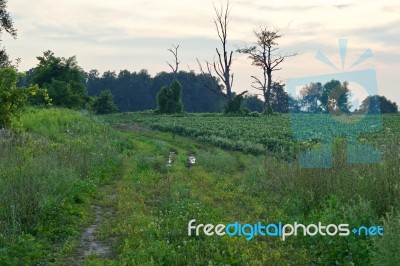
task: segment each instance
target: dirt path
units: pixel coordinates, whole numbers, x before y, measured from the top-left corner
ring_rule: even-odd
[[[81,238],[81,242],[80,253],[82,259],[92,254],[99,256],[106,256],[110,255],[110,247],[106,243],[102,243],[98,238],[97,240],[96,234],[98,231],[98,227],[103,223],[104,219],[104,211],[105,213],[104,207],[92,205],[92,209],[94,210],[95,218],[94,222],[87,227],[82,234]]]
[[[102,226],[112,218],[115,214],[115,202],[116,196],[113,191],[114,187],[110,186],[106,186],[100,189],[101,199],[97,202],[91,206],[92,210],[93,220],[84,230],[81,235],[79,247],[75,258],[71,258],[68,265],[83,265],[87,257],[92,257],[93,256],[101,258],[112,258],[112,247],[113,241],[112,239],[102,240],[99,235]]]

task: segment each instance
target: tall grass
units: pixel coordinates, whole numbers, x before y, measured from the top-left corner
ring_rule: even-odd
[[[21,120],[23,127],[23,131],[1,131],[0,136],[0,258],[2,265],[18,265],[45,264],[53,262],[62,257],[62,253],[73,249],[79,236],[82,225],[87,222],[90,199],[96,195],[98,186],[102,183],[108,182],[117,175],[121,159],[118,151],[119,147],[118,136],[112,130],[98,122],[88,115],[74,111],[57,109],[36,110],[34,109],[22,116]]]
[[[293,162],[289,162],[266,156],[254,156],[241,153],[224,151],[206,146],[188,146],[189,140],[177,137],[173,140],[159,133],[143,138],[140,151],[128,159],[133,168],[125,173],[125,178],[119,189],[120,194],[117,232],[125,239],[120,248],[120,260],[126,263],[144,263],[149,260],[157,264],[180,264],[195,263],[273,265],[396,265],[400,263],[398,256],[394,255],[400,245],[400,235],[397,231],[399,224],[398,214],[400,210],[400,145],[400,116],[384,117],[386,123],[384,129],[379,133],[363,136],[364,140],[377,146],[382,154],[382,162],[378,164],[347,164],[346,140],[338,138],[333,142],[334,164],[331,169],[305,169]],[[236,238],[201,237],[193,238],[185,236],[189,219],[197,219],[199,223],[222,223],[238,221],[244,223],[261,221],[294,223],[348,223],[351,227],[380,225],[384,227],[384,236],[314,237],[293,237],[284,242],[274,239],[257,237],[249,242]],[[168,172],[163,165],[161,156],[153,150],[163,150],[166,158],[169,144],[178,151],[178,161]],[[192,169],[186,169],[182,159],[189,151],[196,151],[197,165]],[[164,142],[151,142],[155,137],[164,138]],[[134,202],[124,203],[130,198],[134,198]]]

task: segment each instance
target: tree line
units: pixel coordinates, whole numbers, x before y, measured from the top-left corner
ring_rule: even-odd
[[[118,110],[122,112],[131,111],[140,111],[153,109],[157,108],[156,96],[160,89],[164,86],[172,83],[174,79],[178,80],[182,88],[182,94],[183,110],[187,112],[220,112],[222,107],[223,98],[204,88],[203,83],[205,82],[218,84],[217,79],[211,76],[203,74],[197,74],[192,71],[190,72],[181,71],[174,73],[161,72],[153,77],[149,74],[147,70],[141,70],[138,72],[131,72],[127,70],[121,70],[118,74],[112,71],[105,71],[102,75],[96,70],[91,70],[85,75],[87,76],[86,83],[89,95],[92,96],[98,95],[103,89],[109,89],[114,96],[114,100]]]
[[[293,99],[292,110],[293,112],[318,113],[330,113],[334,115],[349,114],[352,108],[356,110],[352,111],[357,114],[375,114],[398,113],[398,107],[396,103],[389,100],[384,96],[374,95],[367,96],[361,103],[360,106],[352,106],[351,100],[351,92],[348,82],[341,82],[337,80],[332,80],[324,84],[318,82],[309,84],[305,86],[300,90],[300,94],[297,99]]]
[[[166,62],[173,72],[161,72],[153,77],[145,70],[135,71],[121,70],[118,74],[114,71],[107,71],[101,74],[96,70],[85,72],[79,65],[75,56],[66,58],[56,56],[52,51],[45,51],[42,56],[38,56],[38,65],[22,74],[16,71],[18,60],[10,60],[4,48],[0,48],[0,88],[2,124],[7,125],[11,122],[6,115],[18,113],[27,104],[47,106],[52,105],[80,109],[90,109],[99,114],[115,112],[154,110],[159,113],[202,112],[222,112],[244,115],[254,111],[270,115],[274,112],[286,113],[291,112],[349,114],[351,109],[350,92],[347,82],[333,80],[325,84],[313,83],[307,85],[300,91],[300,97],[294,98],[285,93],[285,84],[274,81],[272,74],[282,69],[281,64],[286,58],[297,55],[297,53],[282,54],[279,50],[278,42],[282,36],[275,30],[264,27],[254,30],[255,40],[254,45],[240,48],[235,52],[247,54],[253,64],[261,69],[261,76],[252,76],[253,82],[251,86],[260,94],[250,94],[246,91],[237,94],[233,89],[234,77],[232,66],[234,52],[227,49],[230,6],[228,0],[226,6],[218,8],[214,7],[215,13],[214,25],[222,47],[215,49],[217,54],[214,61],[198,61],[200,73],[179,71],[178,44],[167,50],[174,56],[174,63]],[[398,105],[382,96],[374,95],[365,99],[354,113],[397,113]],[[10,16],[6,9],[7,0],[0,0],[0,36],[4,31],[16,39],[17,33]]]

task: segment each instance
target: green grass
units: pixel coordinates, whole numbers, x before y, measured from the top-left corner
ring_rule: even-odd
[[[21,119],[23,127],[22,132],[2,131],[0,138],[0,258],[2,265],[28,265],[54,263],[62,260],[75,251],[83,225],[90,220],[89,209],[91,199],[97,195],[99,185],[111,181],[118,173],[121,159],[119,153],[118,141],[114,131],[85,114],[74,111],[60,109],[34,110],[25,113]]]
[[[188,220],[196,219],[205,223],[218,223],[238,221],[245,223],[261,220],[312,223],[348,223],[353,226],[382,224],[387,215],[391,216],[389,228],[397,228],[400,202],[399,169],[398,156],[399,152],[400,116],[384,116],[384,129],[379,132],[362,136],[369,142],[379,147],[383,158],[382,163],[350,165],[346,163],[346,140],[339,138],[334,140],[334,167],[330,169],[302,169],[295,163],[267,156],[246,154],[219,150],[208,145],[202,146],[193,142],[194,147],[188,147],[189,139],[162,133],[155,133],[133,126],[132,135],[140,134],[147,147],[141,144],[140,155],[131,157],[131,169],[125,176],[124,187],[128,186],[136,191],[120,189],[119,196],[128,193],[128,197],[134,197],[138,205],[130,206],[132,213],[124,211],[119,221],[134,219],[130,224],[140,223],[137,219],[144,220],[142,226],[162,221],[153,227],[159,228],[154,238],[148,239],[149,234],[132,229],[133,237],[126,237],[134,242],[121,250],[122,258],[128,257],[127,264],[132,263],[140,264],[152,257],[155,264],[186,264],[194,261],[198,264],[233,264],[237,263],[274,265],[279,264],[307,265],[312,264],[369,265],[383,259],[381,245],[388,247],[384,254],[399,252],[400,238],[392,235],[374,239],[366,237],[331,238],[317,237],[297,237],[283,243],[274,239],[257,238],[247,243],[242,239],[207,238],[193,239],[184,235]],[[146,116],[134,114],[118,114],[105,118],[120,127],[130,128],[129,123],[153,127],[153,123],[164,123],[179,128],[187,124],[189,129],[193,127],[191,119],[195,118],[195,123],[203,123],[197,129],[204,132],[209,128],[220,124],[234,126],[245,118],[218,117],[184,116]],[[197,151],[199,165],[194,169],[186,169],[182,160],[168,171],[163,167],[170,144],[176,150],[185,145],[180,161],[189,151]],[[161,246],[152,247],[157,251],[166,249],[172,252],[161,256],[146,252],[132,253],[129,248],[147,251],[146,246],[159,245],[159,238],[164,239]],[[285,129],[286,117],[272,117],[268,128],[272,132]],[[267,118],[251,118],[246,122],[253,125],[262,123]],[[269,250],[266,257],[260,256],[261,249]],[[168,228],[179,232],[166,232],[160,228]],[[136,216],[138,210],[144,211],[140,218]],[[188,245],[181,254],[182,244]],[[200,211],[188,212],[197,209],[193,206],[199,206]],[[255,134],[264,135],[259,129]],[[214,146],[219,146],[212,142],[206,142]],[[161,155],[153,150],[163,151]],[[119,234],[125,231],[124,225]],[[154,139],[160,140],[154,144]]]
[[[56,264],[68,265],[69,257],[76,256],[81,232],[91,220],[90,205],[94,203],[115,208],[115,212],[100,225],[98,237],[112,244],[111,257],[89,256],[84,262],[88,265],[397,265],[399,258],[394,254],[400,254],[399,220],[400,202],[399,166],[400,116],[384,116],[384,130],[364,137],[367,141],[379,146],[384,160],[379,164],[350,165],[346,164],[345,141],[339,138],[334,141],[334,167],[330,169],[301,169],[294,161],[282,160],[280,156],[274,157],[221,149],[214,142],[179,136],[166,132],[152,131],[135,124],[150,125],[155,121],[180,124],[190,123],[189,118],[199,119],[203,126],[196,126],[201,130],[221,125],[256,124],[267,121],[269,131],[255,134],[276,134],[287,129],[287,117],[257,118],[232,118],[217,116],[182,116],[178,117],[120,114],[104,117],[93,117],[86,113],[61,109],[30,110],[22,117],[23,133],[3,132],[0,138],[0,225],[0,260],[4,265]],[[259,221],[293,223],[348,223],[352,226],[367,225],[382,225],[385,229],[385,237],[290,237],[285,242],[278,238],[257,236],[249,242],[243,237],[188,237],[187,226],[190,219],[196,219],[198,223],[253,223]],[[196,153],[197,164],[190,168],[186,167],[187,155],[192,152]],[[178,153],[171,168],[166,165],[170,150]],[[115,202],[108,199],[108,192],[116,195]]]

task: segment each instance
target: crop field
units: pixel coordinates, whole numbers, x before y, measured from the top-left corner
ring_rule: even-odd
[[[330,119],[329,115],[289,115],[280,115],[268,117],[226,117],[219,115],[152,116],[135,113],[123,113],[107,116],[106,120],[113,123],[136,124],[156,130],[190,137],[204,143],[225,149],[244,152],[256,155],[274,155],[280,158],[294,158],[300,151],[317,147],[319,143],[325,139],[332,140],[330,136],[345,137],[351,136],[356,141],[362,143],[370,142],[379,145],[385,145],[382,141],[400,137],[400,116],[389,115],[381,117],[375,116],[368,116],[364,119],[360,116],[350,116],[342,118],[337,121]]]

